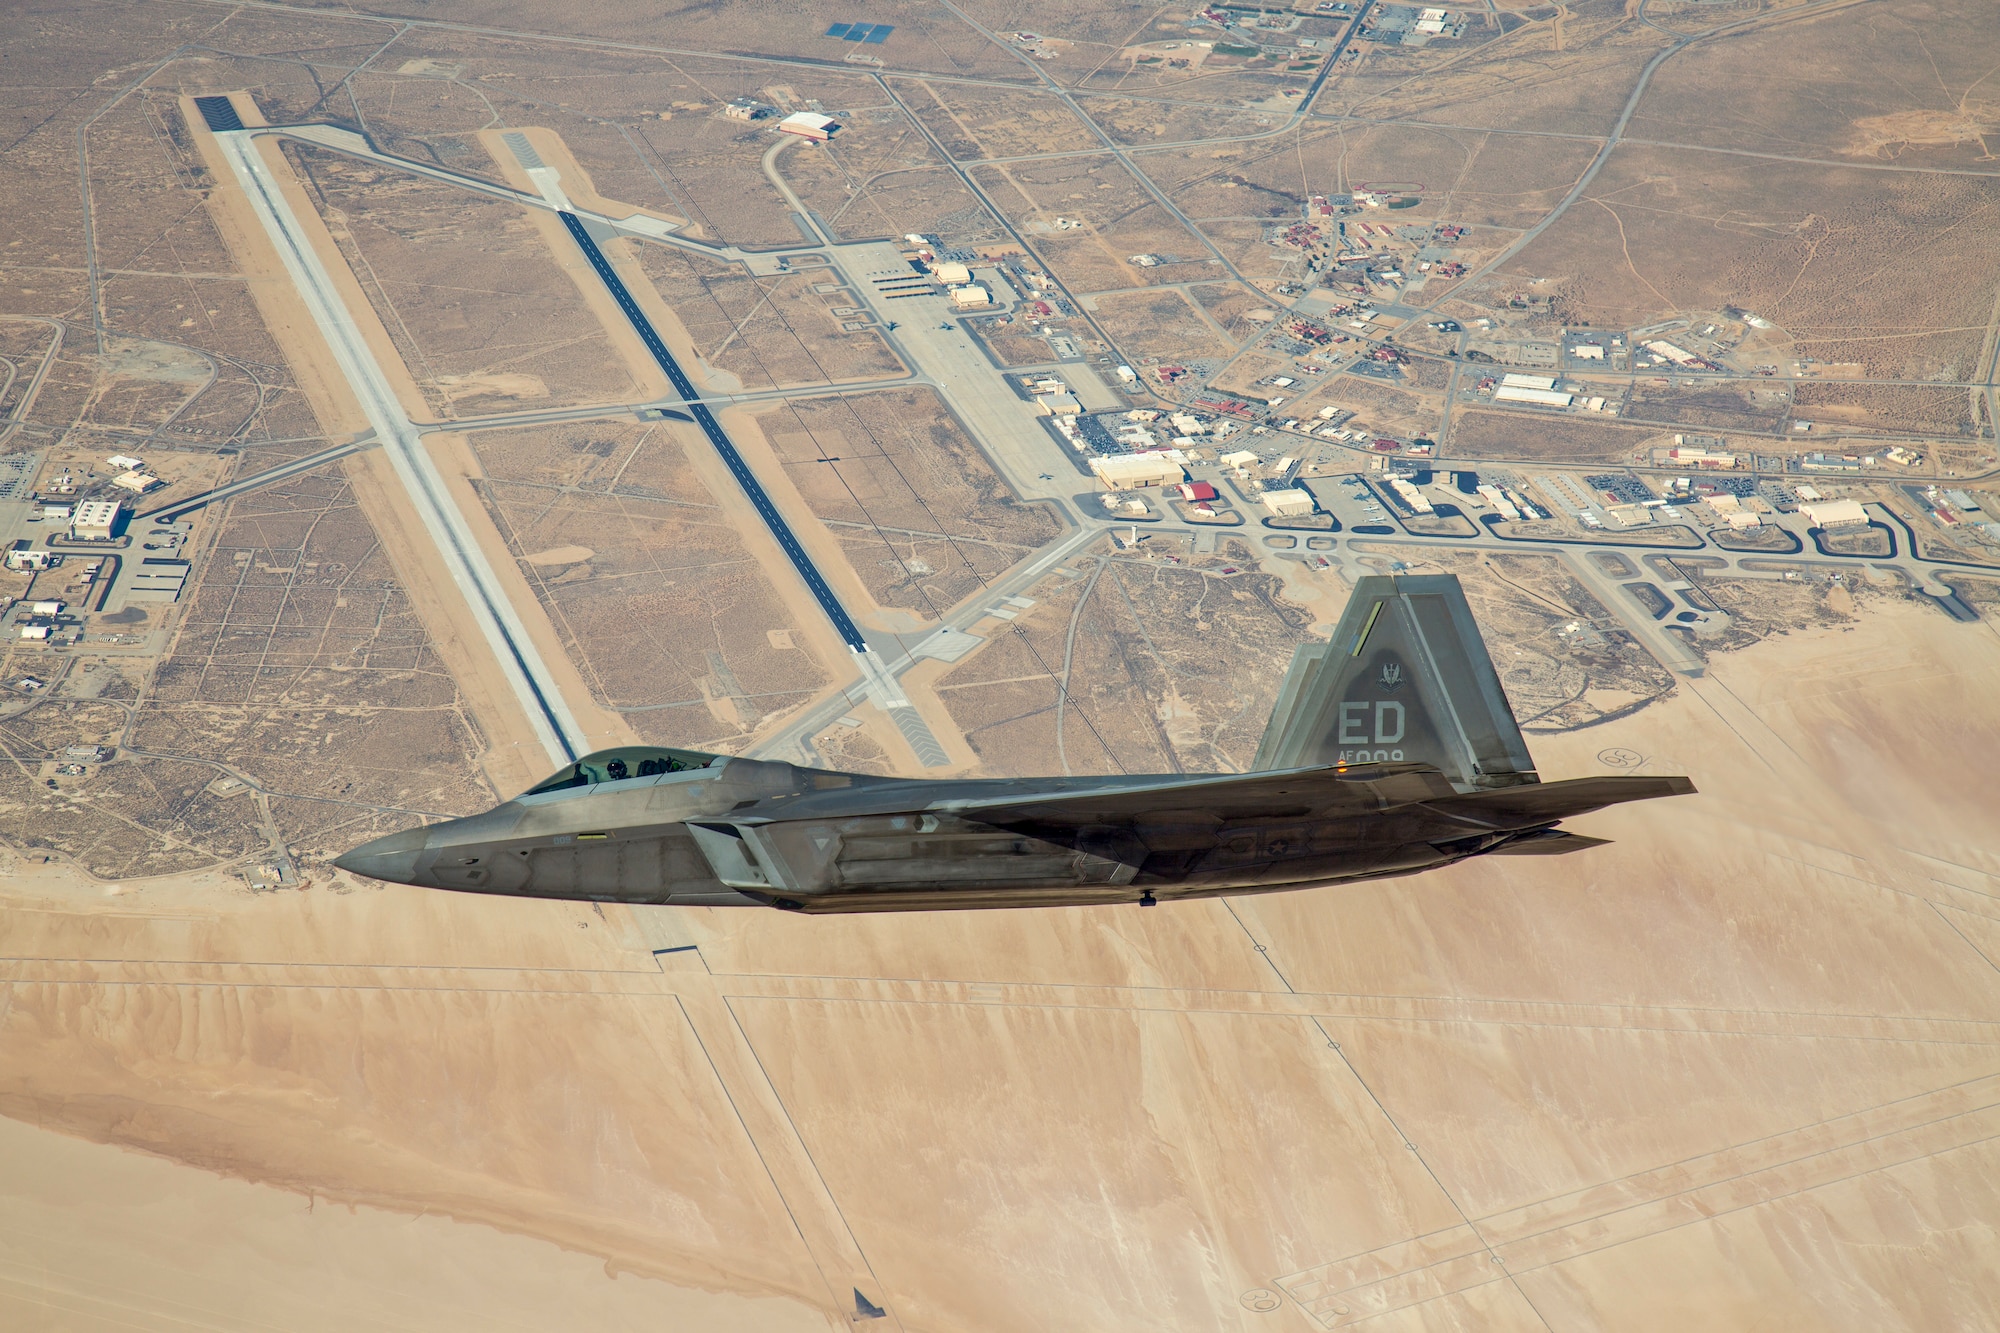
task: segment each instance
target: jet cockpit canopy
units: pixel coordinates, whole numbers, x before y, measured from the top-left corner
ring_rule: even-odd
[[[720,764],[726,757],[702,752],[649,746],[622,746],[591,753],[565,767],[524,794],[533,795],[608,782],[681,772]]]

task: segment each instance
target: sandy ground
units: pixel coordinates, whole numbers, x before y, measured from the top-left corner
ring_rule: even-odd
[[[1415,879],[1219,904],[850,920],[489,900],[370,885],[258,895],[220,874],[106,887],[40,864],[0,863],[0,1321],[10,1329],[844,1327],[858,1287],[901,1329],[1936,1329],[2000,1324],[2000,820],[1990,796],[2000,636],[1899,605],[1743,651],[1636,717],[1535,744],[1545,777],[1640,769],[1693,774],[1703,794],[1577,821],[1616,845],[1572,858],[1495,860]],[[318,337],[229,190],[213,205],[291,362],[310,376]],[[395,483],[364,458],[348,465],[384,540],[409,542]],[[486,722],[508,698],[470,652],[451,664]],[[330,430],[361,427],[340,383],[308,384]],[[631,266],[620,268],[673,346],[687,340]],[[439,595],[422,608],[448,645],[454,607]],[[761,468],[766,451],[746,415],[728,414]]]
[[[340,464],[398,576],[432,636],[433,643],[486,732],[490,748],[481,761],[497,790],[518,791],[548,775],[548,757],[456,587],[436,576],[440,558],[386,456],[369,450]],[[326,351],[325,343],[248,204],[190,98],[182,98],[182,112],[219,186],[209,194],[210,212],[249,286],[263,321],[284,354],[326,435],[337,440],[368,430],[367,421]],[[421,395],[275,141],[265,139],[258,147],[327,269],[405,407],[421,419],[427,414]],[[551,663],[563,663],[562,653],[548,654],[555,637],[538,605],[530,598],[516,605]],[[608,725],[589,706],[588,693],[569,693],[572,708],[587,727]],[[469,505],[464,513],[477,532],[492,527],[482,508]],[[480,532],[489,552],[500,544],[497,533]],[[503,574],[513,566],[509,557],[495,563]]]
[[[1844,629],[1795,633],[1718,661],[1709,677],[1631,718],[1535,744],[1546,777],[1611,771],[1601,756],[1694,775],[1703,794],[1576,821],[1616,845],[1569,858],[1492,860],[1413,879],[1217,904],[862,919],[513,902],[386,888],[253,895],[220,876],[104,888],[37,864],[0,866],[0,1160],[0,1325],[38,1329],[842,1327],[858,1286],[902,1329],[1942,1329],[2000,1324],[2000,825],[1989,797],[2000,635],[1895,603]]]
[[[717,503],[733,514],[792,619],[795,634],[836,683],[820,697],[848,688],[859,677],[848,650],[698,426],[667,424],[686,451],[691,466]],[[843,549],[798,493],[765,438],[758,415],[741,407],[717,408],[717,417],[849,614],[867,627],[901,626],[909,618],[880,608],[848,563]],[[657,396],[669,396],[671,386],[556,217],[545,210],[529,209],[554,258],[570,276],[633,373]],[[667,346],[701,385],[700,362],[683,325],[636,260],[636,241],[620,239],[603,244],[604,253]],[[542,129],[525,129],[542,159],[558,170],[565,193],[578,203],[618,218],[637,210],[602,198],[556,134]],[[859,704],[853,711],[868,718],[868,732],[901,771],[916,771],[919,763],[900,731],[871,704]],[[533,183],[495,131],[481,136],[506,180],[518,189],[534,190]],[[782,729],[794,714],[789,712],[773,715],[759,735]],[[927,715],[943,715],[943,708],[927,698]],[[959,744],[953,754],[961,760],[970,754]]]

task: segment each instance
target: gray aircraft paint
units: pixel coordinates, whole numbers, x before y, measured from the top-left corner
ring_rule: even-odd
[[[1615,803],[1693,791],[1687,778],[1623,776],[1541,783],[1456,578],[1362,578],[1331,641],[1298,649],[1251,773],[946,781],[876,777],[642,746],[589,755],[532,791],[480,815],[391,835],[350,851],[335,864],[378,879],[460,891],[631,903],[771,906],[812,913],[1141,902],[1273,891],[1408,874],[1484,854],[1542,854],[1577,850],[1600,842],[1559,830],[1558,820]]]

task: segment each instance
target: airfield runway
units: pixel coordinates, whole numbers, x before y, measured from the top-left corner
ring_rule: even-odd
[[[579,725],[423,446],[422,439],[338,295],[318,255],[302,235],[290,205],[259,158],[253,129],[216,131],[215,138],[325,340],[336,363],[393,464],[455,584],[459,587],[554,765],[562,763],[587,749]]]
[[[845,642],[856,653],[868,652],[867,642],[789,526],[706,405],[703,399],[614,271],[575,213],[561,212],[562,221],[673,386],[794,567]]]

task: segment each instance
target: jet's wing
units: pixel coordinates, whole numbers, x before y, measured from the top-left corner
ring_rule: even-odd
[[[1017,794],[989,801],[952,803],[954,811],[970,819],[999,826],[1041,825],[1079,827],[1187,817],[1206,823],[1235,820],[1304,818],[1323,811],[1370,811],[1415,801],[1454,797],[1458,792],[1432,767],[1417,763],[1386,763],[1355,767],[1324,765],[1275,772],[1147,778],[1128,785],[1094,790]]]
[[[1323,812],[1349,814],[1416,805],[1470,827],[1504,829],[1547,823],[1625,802],[1692,793],[1694,785],[1682,776],[1606,776],[1462,793],[1436,768],[1417,763],[1352,766],[1329,765],[1267,773],[1157,778],[1110,789],[1019,794],[989,801],[950,803],[951,810],[967,818],[998,826],[1076,827],[1169,822],[1177,818],[1208,824],[1237,820],[1310,818]]]

